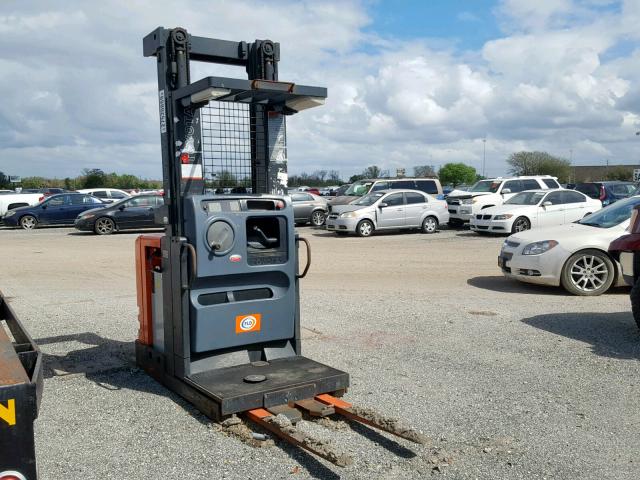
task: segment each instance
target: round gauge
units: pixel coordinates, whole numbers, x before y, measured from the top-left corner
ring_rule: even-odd
[[[234,244],[235,236],[234,231],[230,224],[225,221],[218,220],[213,222],[212,222],[207,231],[206,237],[209,248],[218,254],[223,254],[230,250]]]

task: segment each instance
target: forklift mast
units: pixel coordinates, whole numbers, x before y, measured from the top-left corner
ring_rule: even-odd
[[[224,187],[225,175],[236,173],[236,183],[243,182],[246,191],[249,183],[252,193],[285,194],[287,185],[286,130],[285,115],[295,114],[300,110],[323,104],[327,94],[326,88],[301,86],[293,83],[278,81],[279,44],[270,40],[256,40],[251,43],[220,40],[190,35],[184,28],[167,29],[159,27],[144,38],[143,45],[144,55],[157,57],[158,88],[164,189],[167,208],[164,218],[171,234],[181,236],[183,216],[178,198],[204,193],[206,185]],[[208,77],[191,84],[190,65],[192,61],[240,66],[244,66],[249,80],[217,77]],[[215,100],[215,111],[209,112],[209,100]]]

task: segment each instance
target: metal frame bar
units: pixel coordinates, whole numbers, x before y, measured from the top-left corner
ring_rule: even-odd
[[[43,388],[42,359],[40,351],[19,320],[0,291],[0,471],[18,471],[30,479],[37,479],[37,471],[35,453],[34,422],[37,417]],[[8,336],[1,321],[4,321],[13,339]]]

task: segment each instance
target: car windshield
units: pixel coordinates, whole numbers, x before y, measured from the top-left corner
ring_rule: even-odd
[[[350,186],[345,193],[346,196],[361,196],[368,193],[373,183],[372,181],[357,181]]]
[[[509,200],[504,202],[505,205],[537,205],[544,196],[546,194],[542,192],[522,192],[517,194]]]
[[[479,193],[485,192],[496,193],[500,186],[501,182],[499,181],[488,180],[484,180],[478,182],[471,187],[468,191],[471,192],[481,192]]]
[[[630,219],[634,207],[640,204],[640,196],[636,196],[618,201],[578,221],[577,223],[602,228],[610,228]]]
[[[372,205],[384,195],[381,193],[374,193],[372,194],[366,195],[356,201],[352,202],[352,204],[362,206],[368,206]]]

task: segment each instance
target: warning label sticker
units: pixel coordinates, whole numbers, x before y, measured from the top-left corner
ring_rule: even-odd
[[[201,164],[181,164],[181,175],[182,179],[187,180],[199,180],[203,179],[202,166]]]
[[[166,119],[166,113],[165,94],[164,90],[159,90],[159,102],[160,124],[160,128],[161,134],[165,134],[167,130]]]

